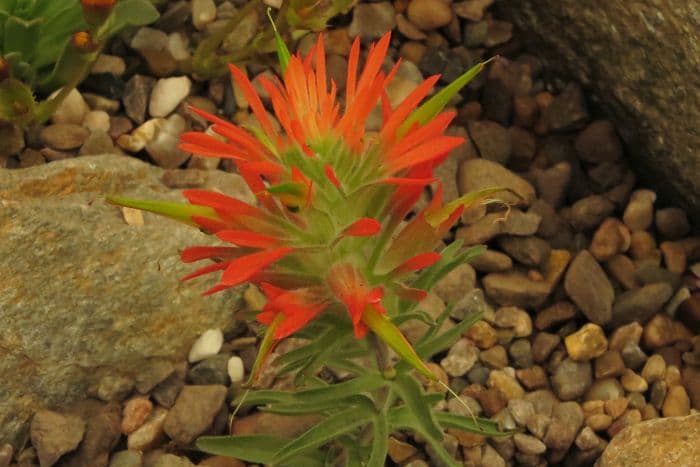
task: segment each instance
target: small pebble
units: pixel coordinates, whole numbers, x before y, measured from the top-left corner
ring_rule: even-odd
[[[190,363],[194,363],[215,355],[219,352],[223,344],[223,332],[219,329],[211,329],[206,331],[196,340],[191,349],[188,356],[188,360]]]
[[[243,380],[244,376],[244,368],[243,361],[240,357],[236,356],[232,356],[228,361],[227,366],[228,374],[232,383],[237,383]]]
[[[592,323],[588,323],[578,331],[570,335],[565,338],[565,343],[567,351],[572,359],[578,361],[587,361],[602,355],[607,351],[608,343],[604,333],[601,327]]]

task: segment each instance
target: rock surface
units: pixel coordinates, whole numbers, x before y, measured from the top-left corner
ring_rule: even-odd
[[[595,467],[622,467],[643,465],[663,467],[700,465],[700,443],[696,442],[700,434],[700,415],[690,415],[692,416],[649,420],[629,427],[614,437],[597,463]]]
[[[700,212],[700,182],[695,175],[700,169],[700,158],[696,149],[700,146],[700,135],[694,130],[700,115],[700,78],[696,72],[700,64],[700,14],[697,3],[666,0],[641,3],[632,7],[624,0],[582,2],[575,0],[523,0],[516,2],[501,2],[501,8],[522,30],[530,32],[540,41],[532,50],[547,57],[545,65],[566,73],[592,91],[598,102],[613,119],[630,154],[640,162],[636,173],[663,191],[671,186],[677,202],[684,202],[693,207],[695,213]]]
[[[4,271],[0,293],[0,374],[13,376],[0,381],[0,442],[22,445],[31,415],[41,408],[58,409],[84,397],[86,389],[105,376],[124,375],[144,384],[157,376],[154,386],[169,374],[150,375],[166,363],[184,359],[197,336],[210,327],[226,329],[232,324],[231,312],[237,301],[235,291],[204,298],[200,293],[213,285],[214,277],[183,283],[178,279],[193,269],[179,261],[179,250],[186,245],[212,243],[211,239],[186,226],[147,214],[144,225],[127,225],[119,208],[104,202],[104,194],[115,193],[133,197],[178,200],[180,195],[167,189],[160,180],[164,171],[131,158],[110,155],[78,158],[20,170],[0,170],[0,270]],[[248,196],[238,176],[221,173],[211,185],[234,195]]]

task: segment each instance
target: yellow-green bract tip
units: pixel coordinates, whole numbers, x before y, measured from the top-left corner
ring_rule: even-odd
[[[286,69],[290,59],[291,55],[286,45],[283,40],[278,31],[275,23],[271,15],[271,8],[267,8],[267,15],[272,25],[275,38],[275,43],[278,57],[282,73],[284,73]]]
[[[217,219],[218,217],[215,211],[209,207],[183,203],[149,200],[142,200],[113,195],[108,195],[105,199],[109,202],[116,205],[138,209],[150,212],[174,219],[192,226],[198,227],[198,224],[192,220],[192,216],[206,217],[212,219]]]

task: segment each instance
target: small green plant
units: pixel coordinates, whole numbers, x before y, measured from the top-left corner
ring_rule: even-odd
[[[0,89],[0,119],[25,126],[47,120],[64,97],[85,78],[98,55],[110,37],[127,27],[148,24],[158,19],[159,13],[149,0],[0,0]],[[58,90],[60,91],[48,99],[38,102],[36,95],[46,97]]]
[[[261,27],[249,41],[232,49],[227,47],[227,37],[239,34],[238,28],[251,14],[262,21],[266,6],[259,0],[248,0],[223,26],[214,30],[198,44],[191,62],[191,71],[201,78],[206,79],[223,76],[228,73],[228,64],[233,63],[241,64],[255,57],[275,52],[275,26]],[[277,32],[289,40],[297,40],[312,31],[322,31],[330,19],[339,14],[348,12],[358,0],[283,0],[275,20]]]
[[[418,307],[433,285],[448,273],[484,250],[481,246],[464,249],[458,240],[438,252],[434,251],[465,209],[502,190],[494,186],[443,204],[440,188],[426,208],[405,220],[427,185],[437,183],[432,172],[463,139],[444,134],[455,113],[441,110],[484,66],[480,63],[422,104],[439,77],[426,78],[404,101],[392,108],[385,91],[399,65],[386,75],[381,69],[391,40],[388,33],[368,51],[364,67],[359,74],[360,44],[357,39],[350,51],[344,104],[338,101],[335,83],[328,85],[323,36],[306,58],[290,55],[281,37],[275,36],[282,79],[260,79],[282,130],[278,130],[243,70],[231,64],[230,70],[259,123],[242,128],[200,110],[191,109],[212,123],[213,136],[195,131],[183,134],[181,149],[205,156],[231,159],[259,202],[254,206],[214,191],[185,190],[186,204],[108,197],[111,202],[168,216],[216,236],[223,244],[187,247],[181,254],[185,263],[208,259],[215,261],[184,278],[221,271],[220,281],[207,294],[250,282],[262,288],[268,302],[249,317],[267,326],[247,387],[236,403],[283,415],[317,415],[319,422],[293,440],[266,435],[201,437],[196,444],[202,450],[267,465],[308,467],[330,465],[382,467],[386,462],[389,434],[403,429],[421,435],[441,464],[453,467],[461,465],[442,445],[444,431],[451,428],[492,436],[504,435],[493,421],[449,413],[433,408],[445,395],[426,392],[421,380],[426,380],[459,398],[424,361],[450,347],[481,314],[479,303],[468,317],[444,331],[450,307],[436,320]],[[295,391],[255,389],[265,359],[278,342],[292,335],[303,343],[274,361],[277,374],[291,376]],[[427,324],[427,332],[413,346],[404,336],[399,325],[415,319]],[[366,120],[377,104],[383,108],[383,125],[376,135],[365,131]],[[318,376],[323,368],[337,376],[332,384]]]

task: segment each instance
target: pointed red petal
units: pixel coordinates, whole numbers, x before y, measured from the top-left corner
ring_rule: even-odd
[[[394,274],[400,274],[420,270],[433,264],[440,260],[441,256],[439,253],[433,252],[425,252],[417,255],[407,260],[394,271]]]
[[[332,184],[338,188],[341,188],[341,184],[333,168],[330,164],[326,164],[324,168],[324,171],[327,178]]]
[[[214,263],[205,267],[199,269],[187,275],[180,279],[182,281],[186,281],[200,276],[208,273],[225,269],[228,265],[228,262],[222,262],[220,263]]]
[[[266,112],[262,103],[251,82],[242,70],[233,64],[229,64],[230,71],[234,79],[242,91],[252,110],[256,118],[267,135],[274,140],[277,134]]]
[[[246,281],[256,273],[262,269],[274,263],[290,253],[294,249],[289,247],[283,247],[275,249],[264,251],[245,256],[234,260],[229,263],[221,279],[221,283],[228,286],[236,285]]]
[[[234,217],[238,215],[245,215],[255,217],[260,217],[261,213],[259,209],[238,199],[234,198],[215,192],[203,190],[192,190],[183,190],[183,195],[193,204],[208,206],[216,210],[219,215],[226,217]]]
[[[362,218],[351,225],[344,230],[342,234],[344,236],[349,236],[353,237],[360,236],[362,237],[367,236],[371,236],[375,235],[381,231],[381,223],[375,219],[371,218]]]
[[[234,249],[230,247],[204,246],[193,246],[185,249],[181,254],[181,260],[186,263],[198,261],[202,259],[220,257],[225,256],[231,252]]]
[[[462,144],[465,140],[460,137],[442,136],[419,145],[392,160],[389,160],[387,165],[389,170],[392,174],[408,167],[434,159],[441,156]]]
[[[249,231],[241,230],[224,230],[216,233],[217,237],[222,240],[242,247],[261,248],[259,249],[270,248],[279,245],[280,241],[278,238]]]
[[[293,313],[287,316],[285,320],[279,326],[275,333],[275,339],[283,339],[293,334],[303,327],[315,318],[327,307],[327,303],[317,303],[304,306],[300,306],[294,309]]]

